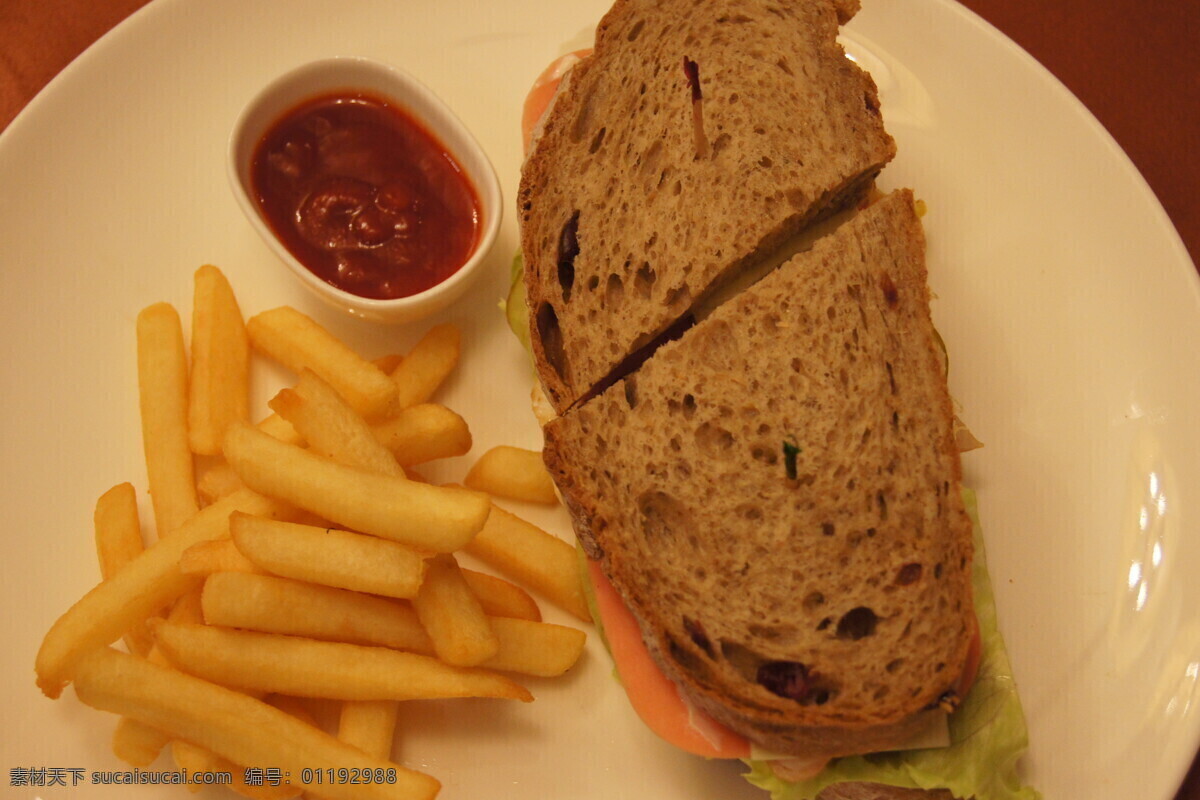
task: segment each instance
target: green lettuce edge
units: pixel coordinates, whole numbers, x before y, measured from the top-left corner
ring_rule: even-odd
[[[504,314],[507,325],[530,357],[532,364],[532,353],[528,310],[525,299],[525,290],[523,278],[523,253],[517,249],[510,265],[510,281],[508,294],[499,302],[500,309]]]
[[[981,627],[982,656],[977,680],[959,710],[950,718],[951,746],[835,759],[825,770],[810,780],[790,782],[777,778],[764,761],[746,761],[750,769],[745,779],[770,793],[772,800],[813,800],[825,787],[844,782],[867,782],[912,789],[947,789],[957,798],[974,798],[978,800],[1039,800],[1041,793],[1021,782],[1016,765],[1028,746],[1028,732],[1006,648],[998,628],[994,593],[988,572],[975,492],[965,488],[962,495],[972,521],[975,552],[972,574],[975,609]]]

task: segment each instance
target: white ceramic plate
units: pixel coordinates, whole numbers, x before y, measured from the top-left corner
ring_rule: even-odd
[[[1196,274],[1165,215],[1127,159],[1077,101],[1017,47],[949,0],[871,1],[846,32],[849,48],[876,76],[900,155],[883,176],[884,187],[912,185],[926,201],[936,320],[951,350],[951,387],[985,449],[966,457],[966,477],[979,491],[998,603],[1032,732],[1024,774],[1050,798],[1169,799],[1196,751],[1200,730],[1200,511],[1200,296]],[[511,203],[520,163],[519,112],[524,93],[541,68],[567,45],[584,40],[608,2],[312,0],[260,4],[234,0],[159,0],[134,16],[72,64],[0,137],[0,325],[6,345],[3,366],[3,674],[7,682],[2,767],[28,768],[120,769],[108,748],[113,719],[80,706],[71,692],[52,703],[35,690],[31,664],[41,635],[54,619],[98,579],[91,550],[91,504],[110,485],[130,479],[144,495],[135,385],[133,322],[138,309],[160,299],[188,308],[192,270],[209,261],[226,270],[246,312],[295,303],[372,355],[406,348],[421,329],[373,327],[321,309],[287,277],[241,215],[226,185],[223,160],[228,132],[242,104],[266,81],[302,62],[331,55],[363,55],[395,63],[438,91],[485,145]],[[444,780],[446,798],[758,798],[729,764],[710,764],[672,752],[634,722],[594,641],[579,669],[563,681],[532,684],[539,701],[522,707],[477,701],[406,706],[397,755]],[[451,314],[465,329],[466,361],[444,398],[472,422],[477,453],[496,443],[538,446],[538,431],[528,410],[528,370],[497,309],[516,242],[513,216],[507,214],[491,272]],[[6,797],[176,797],[157,787],[18,788],[6,785]],[[258,408],[285,376],[269,372],[255,392]],[[567,536],[566,519],[551,513],[538,520]]]

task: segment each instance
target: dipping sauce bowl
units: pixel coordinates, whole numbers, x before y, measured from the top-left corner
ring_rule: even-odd
[[[500,228],[502,198],[494,167],[473,136],[434,93],[402,70],[367,59],[345,57],[310,62],[272,81],[247,104],[238,118],[229,142],[228,175],[236,198],[245,215],[271,249],[306,287],[331,305],[363,319],[389,323],[411,322],[439,311],[459,298],[479,272]]]

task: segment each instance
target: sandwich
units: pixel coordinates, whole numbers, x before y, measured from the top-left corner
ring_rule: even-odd
[[[943,361],[929,318],[921,230],[911,192],[900,190],[885,196],[724,304],[597,396],[550,421],[545,427],[545,461],[569,509],[601,605],[616,595],[633,620],[647,652],[682,700],[683,737],[652,712],[647,721],[698,754],[758,761],[758,781],[769,787],[830,781],[849,757],[905,751],[953,751],[950,723],[982,674],[987,693],[1011,678],[1000,653],[984,653],[979,618],[995,609],[977,607],[975,536],[961,483]],[[901,785],[952,786],[960,797],[1008,797],[988,787],[923,774]],[[617,629],[611,610],[597,610],[607,633]],[[609,634],[620,674],[625,653]]]
[[[847,18],[846,2],[768,2],[737,0],[697,4],[677,0],[655,3],[619,1],[599,23],[593,54],[576,64],[560,87],[524,165],[517,200],[534,357],[548,400],[559,413],[636,366],[636,360],[676,333],[691,311],[766,255],[820,219],[861,202],[879,172],[895,155],[895,143],[883,128],[876,88],[870,77],[846,58],[836,39],[839,21]]]
[[[509,316],[526,334],[546,405],[544,460],[571,515],[593,590],[594,611],[634,708],[665,739],[703,757],[740,759],[749,765],[748,778],[780,800],[818,797],[1035,798],[1014,771],[1025,742],[1024,721],[1000,638],[970,492],[964,488],[944,351],[931,321],[923,230],[912,191],[879,192],[874,181],[895,153],[871,78],[846,58],[835,37],[856,4],[831,0],[714,0],[706,2],[619,0],[598,26],[594,51],[574,60],[538,123],[519,186],[520,282],[527,319]]]

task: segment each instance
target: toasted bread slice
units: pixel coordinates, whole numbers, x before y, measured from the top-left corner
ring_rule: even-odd
[[[857,6],[846,0],[723,0],[719,5],[689,0],[618,0],[597,28],[594,53],[575,66],[541,125],[541,133],[523,168],[518,206],[535,363],[550,402],[560,413],[618,374],[626,361],[650,350],[702,298],[817,219],[858,203],[876,175],[895,154],[895,143],[883,128],[875,83],[847,57],[836,39],[839,25]]]
[[[960,468],[943,360],[930,319],[922,230],[907,189],[883,198],[716,310],[677,340],[664,345],[633,374],[546,425],[544,458],[572,514],[577,534],[589,556],[598,560],[632,611],[656,660],[692,701],[719,721],[775,753],[834,756],[888,748],[925,723],[928,710],[960,679],[973,627],[970,576],[972,553],[971,525],[960,496]]]

